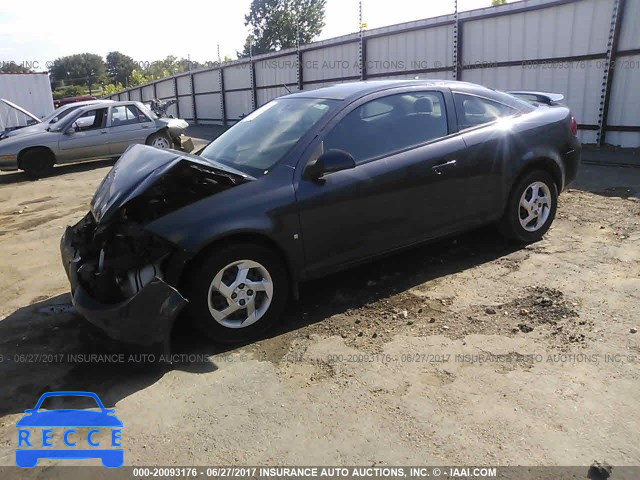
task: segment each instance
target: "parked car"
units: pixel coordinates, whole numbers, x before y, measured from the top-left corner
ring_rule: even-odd
[[[159,148],[180,148],[184,139],[184,131],[188,125],[186,121],[179,119],[160,119],[140,102],[130,101],[122,101],[105,104],[94,104],[77,108],[61,120],[43,130],[33,131],[0,140],[0,170],[12,170],[21,169],[31,176],[36,177],[43,176],[50,172],[54,164],[58,164],[102,158],[119,157],[130,145],[138,143],[146,144]]]
[[[0,140],[18,135],[45,130],[55,123],[56,123],[75,110],[81,107],[89,105],[114,103],[112,100],[93,100],[71,103],[56,109],[49,115],[41,119],[27,110],[18,105],[5,99],[0,99],[1,102],[30,118],[29,124],[0,132]]]
[[[130,343],[149,344],[165,340],[182,309],[213,340],[227,342],[244,341],[262,332],[279,318],[290,295],[296,296],[298,283],[344,269],[387,253],[486,224],[497,223],[503,233],[521,243],[541,240],[555,217],[558,195],[575,177],[581,157],[576,122],[567,106],[534,106],[511,95],[469,83],[419,80],[358,82],[287,95],[263,105],[209,144],[199,156],[134,146],[123,155],[99,186],[85,219],[66,230],[61,242],[62,262],[70,280],[73,301],[78,312],[113,337]]]

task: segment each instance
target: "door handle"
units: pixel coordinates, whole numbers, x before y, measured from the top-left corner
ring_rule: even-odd
[[[455,167],[457,164],[457,160],[451,160],[449,161],[432,167],[432,169],[436,174],[441,175],[443,170],[447,168]]]
[[[148,125],[142,125],[143,130],[144,129],[147,129],[151,127]]]
[[[101,130],[100,133],[102,134],[106,134],[109,132],[106,130]]]

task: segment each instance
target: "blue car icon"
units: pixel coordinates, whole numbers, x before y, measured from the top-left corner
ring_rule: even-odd
[[[34,408],[25,410],[25,415],[15,424],[19,428],[18,447],[16,451],[16,465],[23,468],[30,468],[36,466],[39,459],[43,458],[56,459],[85,459],[100,458],[104,467],[115,468],[122,466],[124,462],[123,448],[98,448],[101,444],[93,440],[93,435],[100,432],[100,428],[111,429],[111,447],[120,447],[120,433],[123,423],[114,414],[114,410],[105,408],[97,395],[91,392],[73,391],[47,392],[42,395]],[[74,409],[39,410],[44,400],[50,397],[60,397],[71,396],[93,398],[101,411]],[[80,440],[71,442],[70,436],[77,433],[72,427],[93,427],[86,436],[87,446],[92,448],[76,448],[56,449],[51,442],[52,434],[50,427],[64,427],[64,446],[75,447]],[[36,445],[36,439],[30,439],[31,432],[26,429],[33,427],[43,428],[41,445]]]

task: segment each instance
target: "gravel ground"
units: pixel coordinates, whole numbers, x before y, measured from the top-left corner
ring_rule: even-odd
[[[173,339],[176,354],[192,356],[174,364],[138,362],[151,352],[124,351],[122,362],[88,361],[87,355],[120,352],[119,347],[105,340],[74,314],[55,307],[69,303],[68,286],[59,258],[58,242],[64,226],[83,217],[93,192],[112,164],[106,161],[57,168],[53,177],[32,182],[19,173],[0,174],[0,356],[0,465],[12,465],[16,439],[15,423],[25,408],[32,408],[41,393],[52,390],[86,390],[96,392],[124,423],[125,464],[143,465],[244,464],[334,465],[413,464],[589,465],[596,460],[614,465],[637,465],[640,460],[639,342],[640,264],[640,169],[584,166],[575,185],[561,196],[556,222],[543,241],[521,248],[503,241],[491,227],[421,247],[303,286],[300,301],[292,304],[276,330],[257,342],[226,350],[205,343],[182,325]]]

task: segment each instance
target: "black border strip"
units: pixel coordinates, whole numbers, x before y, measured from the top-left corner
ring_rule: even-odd
[[[385,72],[380,72],[368,74],[368,78],[375,78],[391,76],[406,75],[425,73],[449,72],[453,71],[453,66],[445,66],[447,67],[442,67],[423,69],[405,70],[401,71]]]
[[[620,50],[616,53],[616,57],[625,56],[629,56],[640,55],[640,48],[636,48],[634,49]]]
[[[229,89],[225,90],[225,95],[226,93],[239,92],[249,92],[253,89],[251,87],[248,87],[244,88],[239,88]],[[220,92],[215,92],[218,93]]]
[[[304,85],[308,85],[321,83],[332,82],[337,82],[353,80],[360,80],[360,75],[354,75],[356,76],[340,77],[334,77],[326,79],[306,80],[304,81]]]
[[[223,92],[220,90],[216,91],[207,91],[194,93],[195,96],[202,95],[219,94],[220,94]]]
[[[607,131],[622,132],[640,132],[640,125],[629,126],[623,125],[607,125],[606,128]]]
[[[607,125],[606,128],[607,131],[622,132],[640,132],[640,125]],[[586,131],[598,131],[600,127],[596,124],[578,124],[578,129]]]
[[[576,62],[603,59],[606,59],[606,53],[596,53],[594,54],[589,54],[560,57],[551,57],[536,59],[525,59],[509,61],[503,61],[476,63],[464,63],[459,67],[464,70],[470,70],[490,68],[496,68],[520,66],[524,68],[529,68],[533,69],[540,65],[550,63]]]

